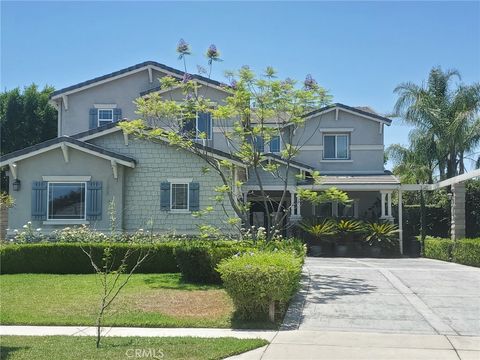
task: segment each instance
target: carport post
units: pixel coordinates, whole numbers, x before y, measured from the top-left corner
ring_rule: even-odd
[[[403,255],[403,208],[402,195],[402,191],[400,188],[398,191],[398,216],[399,236],[399,249],[401,254]]]

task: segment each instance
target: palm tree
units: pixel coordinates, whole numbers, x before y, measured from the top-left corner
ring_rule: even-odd
[[[394,108],[394,115],[401,117],[408,123],[414,125],[424,138],[429,139],[434,143],[435,151],[428,153],[429,158],[435,161],[441,179],[449,178],[465,171],[464,160],[466,155],[474,150],[480,142],[480,119],[478,115],[480,108],[480,84],[476,83],[472,85],[460,85],[452,90],[450,85],[453,79],[461,79],[458,70],[448,70],[444,71],[439,67],[435,67],[430,72],[427,83],[420,86],[410,82],[403,83],[395,88],[394,92],[399,95]]]

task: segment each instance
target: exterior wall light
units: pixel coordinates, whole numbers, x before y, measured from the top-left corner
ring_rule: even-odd
[[[13,182],[12,187],[13,187],[13,191],[19,191],[21,188],[21,181],[19,179],[15,179]]]

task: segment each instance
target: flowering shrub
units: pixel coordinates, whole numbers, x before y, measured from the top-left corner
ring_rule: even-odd
[[[33,228],[31,220],[24,225],[20,231],[17,229],[14,230],[14,236],[13,241],[19,243],[31,243],[40,242],[46,239],[46,236],[42,234],[42,228]]]

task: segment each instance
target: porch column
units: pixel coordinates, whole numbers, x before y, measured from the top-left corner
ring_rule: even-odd
[[[388,196],[387,201],[388,199],[388,216],[389,218],[393,218],[392,211],[392,192],[388,192],[387,194]]]
[[[296,211],[297,209],[296,214],[297,216],[301,216],[301,203],[300,198],[297,193],[297,207]]]
[[[381,194],[381,217],[382,219],[386,218],[385,207],[385,199],[386,193],[382,191]]]
[[[398,216],[399,236],[399,246],[400,254],[404,255],[403,254],[403,203],[402,199],[403,193],[402,195],[402,190],[398,189]]]
[[[451,206],[451,236],[452,240],[457,240],[465,237],[466,233],[465,216],[465,183],[457,183],[451,186],[451,190],[453,194]]]
[[[290,194],[291,194],[290,211],[290,215],[293,216],[295,215],[295,192],[291,191]]]

